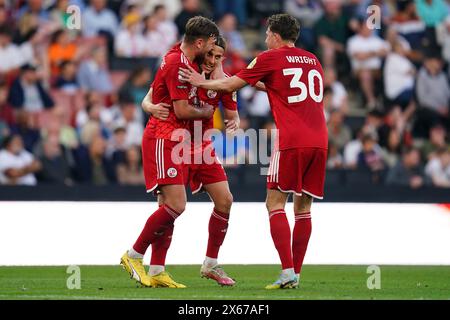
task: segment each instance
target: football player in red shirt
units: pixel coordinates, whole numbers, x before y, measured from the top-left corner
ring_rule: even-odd
[[[222,165],[217,161],[210,163],[204,162],[200,163],[193,163],[185,166],[185,173],[188,177],[191,190],[193,194],[202,191],[206,191],[215,205],[209,221],[209,236],[206,254],[200,273],[203,277],[215,280],[220,286],[233,286],[236,282],[227,275],[217,262],[218,253],[226,235],[230,211],[233,199],[229,187],[226,175]],[[200,89],[198,93],[199,99],[217,108],[222,101],[227,133],[232,133],[239,128],[239,116],[237,110],[236,93],[218,92],[211,90]],[[223,77],[221,67],[226,47],[226,43],[222,36],[219,36],[213,49],[200,62],[200,67],[208,78]],[[150,266],[164,266],[167,251],[171,242],[172,229],[165,232],[161,239],[152,244],[152,254]],[[152,104],[152,91],[143,101],[143,110],[162,120],[166,120],[168,116],[167,104]],[[214,127],[214,118],[191,122],[191,138],[194,133],[194,126],[200,126],[197,130],[203,135],[206,131]],[[209,156],[216,158],[212,142],[209,137],[203,137],[200,148],[192,144],[193,152],[209,152]],[[158,199],[160,205],[164,204],[164,197],[159,194]],[[217,73],[213,75],[216,69]]]
[[[198,68],[193,62],[197,58],[202,57],[214,47],[216,39],[219,35],[218,29],[213,21],[200,16],[189,19],[186,25],[186,31],[182,42],[176,45],[165,55],[152,85],[154,103],[165,103],[170,105],[168,119],[163,121],[153,117],[149,120],[145,129],[142,142],[142,156],[147,192],[159,191],[164,197],[164,204],[149,217],[140,235],[131,249],[122,256],[121,263],[129,274],[136,280],[144,286],[157,287],[184,288],[185,286],[174,281],[162,266],[148,270],[150,275],[146,274],[142,259],[149,246],[156,241],[167,231],[171,229],[176,218],[184,211],[186,203],[184,164],[174,157],[172,153],[173,148],[184,138],[176,134],[181,131],[187,131],[190,120],[199,119],[208,119],[213,115],[214,109],[211,105],[204,104],[197,106],[197,89],[191,85],[179,79],[178,72],[179,67],[187,67]]]
[[[191,67],[180,69],[180,77],[195,86],[212,90],[235,91],[249,84],[255,86],[259,80],[265,85],[278,132],[278,145],[273,152],[267,179],[267,195],[266,204],[269,214],[271,234],[282,264],[282,272],[278,280],[265,288],[270,289],[294,288],[298,286],[300,273],[311,232],[311,206],[313,198],[321,199],[323,195],[328,139],[323,107],[323,71],[319,60],[311,53],[294,46],[300,30],[299,21],[287,14],[279,14],[269,17],[266,35],[266,43],[269,49],[259,55],[244,69],[231,78],[214,80],[206,80]],[[290,193],[294,194],[295,225],[291,241],[291,232],[285,213],[285,205]]]

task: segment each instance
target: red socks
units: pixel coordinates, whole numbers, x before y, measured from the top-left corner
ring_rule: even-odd
[[[145,254],[146,251],[151,244],[156,241],[158,237],[160,237],[163,232],[172,225],[174,221],[180,214],[175,211],[166,205],[163,205],[156,210],[148,219],[141,233],[133,247],[135,251],[141,254]]]
[[[292,252],[293,254],[294,270],[296,274],[300,274],[303,263],[304,257],[306,252],[312,229],[311,216],[310,212],[305,213],[295,213],[295,226],[293,231]]]
[[[165,264],[166,256],[172,240],[173,231],[174,229],[174,225],[172,224],[165,230],[163,235],[159,237],[156,241],[152,243],[152,251],[151,256],[150,265],[159,265],[164,266]]]
[[[283,269],[293,268],[293,262],[291,246],[291,232],[285,211],[282,209],[277,209],[279,210],[274,210],[269,213],[270,229],[273,241],[280,257],[282,268]]]
[[[209,222],[209,235],[206,256],[210,258],[217,259],[219,250],[224,240],[227,231],[228,225],[228,221],[229,215],[214,209],[211,215]]]

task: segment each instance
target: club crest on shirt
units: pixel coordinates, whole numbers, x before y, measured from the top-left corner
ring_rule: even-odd
[[[174,168],[172,167],[167,170],[167,175],[171,178],[173,178],[177,176],[177,170]]]
[[[208,90],[207,93],[208,98],[212,99],[216,97],[217,95],[217,91],[212,90]]]

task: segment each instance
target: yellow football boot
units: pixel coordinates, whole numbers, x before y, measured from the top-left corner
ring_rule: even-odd
[[[274,283],[266,286],[265,289],[269,290],[282,289],[293,289],[298,287],[298,281],[296,276],[290,276],[284,275],[282,274]]]
[[[121,258],[120,263],[123,267],[129,274],[131,278],[136,280],[136,281],[144,286],[149,287],[153,287],[155,286],[150,276],[148,276],[145,270],[143,263],[143,259],[138,258],[134,259],[129,256],[127,251]]]
[[[170,275],[170,274],[165,271],[164,271],[160,273],[152,276],[150,276],[150,278],[155,288],[156,287],[179,288],[186,288],[186,286],[182,284],[175,282]]]

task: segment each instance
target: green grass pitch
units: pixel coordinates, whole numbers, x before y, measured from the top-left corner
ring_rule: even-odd
[[[301,286],[297,289],[267,291],[264,286],[276,279],[280,267],[273,265],[226,265],[225,270],[238,281],[235,287],[221,287],[211,280],[202,279],[199,275],[200,266],[194,265],[185,266],[171,266],[167,268],[176,280],[187,285],[187,289],[147,288],[139,287],[120,266],[81,266],[81,289],[67,290],[66,282],[70,274],[66,273],[66,267],[0,267],[0,300],[5,299],[202,299],[338,299],[450,299],[450,266],[381,266],[381,289],[368,290],[367,285],[367,266],[326,266],[306,265],[303,270]]]

